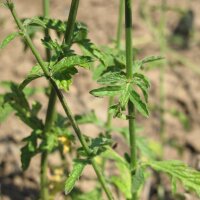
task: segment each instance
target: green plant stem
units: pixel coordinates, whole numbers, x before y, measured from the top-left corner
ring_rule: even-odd
[[[74,27],[76,20],[77,13],[79,4],[79,0],[72,0],[71,4],[70,9],[67,25],[67,27],[64,38],[65,42],[65,44],[69,45],[71,44],[72,34],[73,36]]]
[[[122,30],[123,17],[124,13],[124,0],[120,0],[119,10],[118,21],[117,29],[116,42],[116,48],[119,49],[120,49],[121,44]],[[112,119],[113,115],[109,112],[108,112],[106,124],[107,132],[106,132],[109,137],[110,134],[110,130],[112,123]],[[113,105],[114,99],[114,97],[110,97],[109,99],[108,108],[112,105]]]
[[[48,151],[43,151],[41,157],[41,163],[40,182],[40,190],[41,188],[40,196],[41,200],[47,200],[49,199],[48,182],[47,174],[48,162]],[[56,95],[55,91],[51,86],[51,90],[50,94],[49,99],[46,116],[46,120],[45,121],[43,139],[44,139],[48,136],[46,136],[50,130],[52,126],[53,122],[55,118],[55,111],[56,99]],[[43,0],[43,13],[44,17],[48,18],[49,16],[50,3],[49,0]],[[52,52],[48,49],[46,49],[46,57],[47,61],[50,61],[51,53]],[[44,30],[45,36],[45,37],[49,37],[49,30],[47,29]]]
[[[125,20],[126,40],[126,73],[127,79],[131,80],[133,76],[133,59],[132,40],[132,0],[125,0]],[[135,126],[135,111],[133,103],[130,100],[128,103],[128,113],[130,117],[129,122],[129,127],[130,145],[130,149],[131,159],[130,166],[131,174],[133,175],[136,168],[137,163],[136,146]],[[132,198],[130,199],[135,200],[136,198],[136,193],[134,192],[132,192]],[[133,191],[133,176],[131,179],[131,191]]]
[[[116,44],[116,48],[119,49],[120,49],[121,45],[122,29],[123,20],[124,12],[124,0],[120,0],[119,11],[118,23],[117,30]]]
[[[40,173],[41,179],[41,192],[40,197],[41,195],[41,200],[48,200],[49,196],[48,191],[48,187],[47,170],[48,165],[47,161],[48,157],[48,153],[49,152],[45,151],[42,153],[41,160],[41,175]],[[56,98],[56,94],[54,90],[52,89],[50,94],[47,111],[46,116],[45,124],[44,129],[44,137],[49,132],[52,126],[53,122],[55,118],[55,110]],[[44,138],[45,140],[45,137]]]
[[[74,118],[62,93],[58,88],[55,82],[51,77],[49,72],[45,67],[44,63],[40,55],[33,44],[29,36],[26,34],[22,24],[18,17],[13,4],[11,5],[13,6],[9,6],[9,8],[16,23],[19,29],[23,34],[25,40],[27,44],[31,50],[37,61],[41,67],[42,70],[46,77],[50,82],[55,91],[62,106],[78,138],[88,157],[90,157],[92,152],[87,143],[79,127]],[[106,182],[95,161],[93,160],[95,159],[91,159],[91,163],[102,186],[109,200],[113,200],[112,194],[108,187],[107,188]],[[72,0],[75,1],[77,0]]]

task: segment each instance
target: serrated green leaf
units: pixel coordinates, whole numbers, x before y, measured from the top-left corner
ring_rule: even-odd
[[[141,60],[138,60],[134,61],[133,66],[133,71],[134,73],[141,69],[141,68],[144,64],[160,60],[164,59],[164,57],[160,56],[150,56],[148,57],[147,57]]]
[[[131,177],[130,172],[129,165],[125,160],[125,159],[118,154],[112,149],[111,148],[107,148],[107,151],[103,152],[101,155],[105,158],[110,159],[115,161],[116,166],[119,171],[119,175],[117,176],[113,176],[111,177],[111,181],[124,195],[127,199],[130,199],[131,197]]]
[[[21,148],[21,160],[22,168],[25,172],[29,166],[31,160],[33,156],[35,156],[37,152],[37,135],[35,131],[33,131],[31,135],[23,140],[24,142],[25,140],[26,144],[25,146]]]
[[[20,89],[22,90],[31,82],[36,79],[44,76],[44,74],[40,66],[41,65],[37,65],[33,67],[32,67],[31,71],[30,71],[25,79],[19,86]],[[47,64],[45,64],[45,65],[48,70]]]
[[[86,39],[78,43],[80,46],[82,50],[85,55],[90,56],[96,58],[101,61],[105,66],[106,64],[106,60],[105,62],[106,56],[96,45],[94,45],[90,40]]]
[[[110,72],[103,74],[97,81],[99,84],[104,85],[120,85],[125,84],[127,80],[125,75],[123,73],[119,72]]]
[[[147,108],[147,105],[141,100],[140,96],[136,91],[132,90],[131,92],[130,90],[130,100],[134,105],[137,110],[144,116],[147,117],[149,116],[149,112]]]
[[[174,195],[177,191],[177,181],[175,177],[172,177],[171,180],[171,184],[172,192]]]
[[[144,75],[140,73],[134,73],[133,76],[133,83],[136,81],[144,82],[142,83],[144,84],[146,88],[150,88],[150,82],[148,78]]]
[[[71,193],[72,199],[75,200],[102,200],[102,190],[100,188],[96,188],[91,191],[86,193],[85,192],[81,194],[77,194],[77,191]]]
[[[90,94],[92,94],[92,95],[97,97],[110,96],[115,96],[120,94],[123,89],[123,87],[119,86],[106,86],[108,87],[103,87],[96,89],[95,89],[91,91],[90,90]]]
[[[44,28],[46,28],[46,25],[44,21],[38,17],[34,17],[32,18],[28,18],[23,21],[23,25],[26,26],[32,25],[36,26],[40,26]]]
[[[87,38],[88,29],[86,25],[84,23],[76,22],[76,24],[74,30],[72,42],[75,43],[79,43]]]
[[[121,176],[111,176],[110,181],[118,188],[121,193],[122,191],[122,194],[127,198],[125,199],[129,199],[131,198],[131,194],[130,189],[128,185],[130,185],[126,182],[129,180],[124,181]]]
[[[113,160],[119,162],[121,162],[124,166],[125,164],[128,169],[129,165],[128,164],[125,160],[125,159],[112,149],[113,148],[107,147],[107,150],[101,154],[102,157]]]
[[[54,73],[52,77],[53,79],[56,83],[59,89],[64,89],[62,90],[68,91],[69,89],[69,87],[72,83],[72,76],[76,74],[77,72],[78,74],[78,70],[74,67],[71,67],[67,68],[61,72]]]
[[[34,130],[43,128],[43,125],[42,120],[37,117],[34,113],[36,113],[34,105],[31,107],[28,102],[26,97],[23,91],[19,89],[18,85],[14,84],[11,84],[11,92],[5,94],[4,98],[4,102],[9,104],[15,111],[17,116],[26,124]]]
[[[174,160],[170,160],[166,161],[149,161],[145,164],[157,171],[166,173],[174,179],[173,181],[175,181],[177,180],[181,182],[185,188],[195,192],[197,193],[200,198],[200,172],[189,167],[185,164],[180,161]]]
[[[133,84],[136,84],[141,90],[143,94],[145,101],[148,102],[148,91],[150,87],[150,83],[149,81],[143,74],[135,73],[133,76]]]
[[[130,87],[130,83],[127,83],[124,87],[124,88],[121,93],[120,96],[119,100],[121,109],[124,110],[126,107],[128,103],[130,96],[130,92],[131,88]]]
[[[147,56],[149,57],[145,57],[145,58],[141,60],[142,64],[143,64],[156,61],[164,59],[164,57],[162,56]]]
[[[4,103],[4,96],[2,95],[0,95],[0,124],[4,121],[5,121],[7,117],[11,114],[13,110],[11,106],[7,103]]]
[[[42,40],[43,45],[48,49],[55,51],[57,53],[62,51],[62,45],[60,45],[57,41],[53,41],[49,35],[48,37],[46,37],[43,39]]]
[[[52,19],[41,17],[39,17],[39,21],[40,19],[43,23],[42,27],[44,24],[46,28],[47,27],[48,29],[52,29],[56,31],[64,33],[66,29],[66,22],[64,22],[58,19]],[[36,24],[39,25],[41,24]]]
[[[60,73],[68,68],[76,66],[80,66],[86,68],[90,68],[90,65],[93,60],[88,56],[84,56],[74,55],[72,56],[66,57],[61,60],[57,63],[51,67],[52,72],[53,74]]]
[[[137,168],[134,176],[133,177],[133,183],[132,188],[133,186],[133,191],[134,193],[138,192],[138,191],[144,184],[145,183],[144,170],[141,166],[137,166],[139,167]]]
[[[83,171],[83,170],[87,164],[87,161],[78,159],[74,161],[73,168],[69,175],[69,176],[66,181],[65,184],[65,193],[66,195],[70,193],[74,187],[76,182],[80,177]]]
[[[13,40],[18,36],[19,36],[19,33],[17,32],[13,33],[12,33],[7,36],[1,43],[0,45],[0,49],[3,49],[5,47]]]

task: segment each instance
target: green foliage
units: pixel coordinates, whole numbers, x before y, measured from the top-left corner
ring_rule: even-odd
[[[91,151],[91,155],[89,156],[93,157],[97,156],[101,154],[105,151],[106,151],[107,147],[112,145],[112,141],[111,139],[104,136],[105,135],[100,134],[99,136],[95,138],[91,138],[87,137],[88,143],[88,145]],[[83,149],[82,147],[78,149],[78,151],[79,155],[83,156],[88,157],[88,156],[84,150],[84,147]]]
[[[120,86],[109,86],[100,88],[90,91],[90,93],[94,96],[98,97],[109,96],[114,96],[120,94],[120,92],[124,89]]]
[[[65,194],[70,194],[73,200],[79,200],[102,199],[102,189],[96,188],[88,193],[83,194],[71,192],[81,176],[84,169],[87,164],[92,164],[101,183],[107,194],[105,182],[111,183],[123,194],[126,199],[132,199],[134,193],[138,196],[145,183],[146,173],[146,168],[149,167],[159,172],[163,172],[169,175],[172,180],[172,188],[175,193],[177,181],[182,182],[186,189],[192,190],[200,196],[200,173],[192,169],[179,161],[156,161],[157,158],[161,159],[162,153],[162,146],[146,137],[136,136],[136,145],[140,159],[138,159],[135,166],[131,166],[133,162],[133,151],[130,156],[127,152],[123,157],[118,154],[111,148],[113,140],[107,131],[116,131],[121,133],[130,145],[130,140],[129,129],[138,127],[131,127],[120,128],[110,127],[97,117],[94,111],[73,117],[65,101],[63,101],[62,89],[68,91],[73,79],[73,76],[78,73],[78,67],[92,70],[94,78],[101,87],[90,91],[93,96],[100,97],[113,97],[115,104],[111,105],[109,109],[113,116],[134,121],[138,112],[147,118],[149,114],[147,105],[150,85],[148,78],[144,75],[142,71],[145,65],[153,62],[163,60],[162,56],[150,56],[140,60],[135,60],[136,54],[134,48],[134,56],[131,52],[126,52],[118,48],[103,47],[99,48],[87,38],[88,30],[86,25],[80,22],[70,21],[70,16],[68,22],[56,19],[52,19],[41,17],[35,17],[22,20],[22,25],[13,10],[14,6],[11,1],[7,1],[6,5],[11,11],[20,31],[9,35],[4,39],[0,45],[1,50],[3,48],[17,36],[21,36],[26,43],[25,48],[29,46],[36,58],[38,64],[34,66],[20,85],[14,83],[4,84],[5,88],[10,90],[0,97],[0,122],[4,121],[10,113],[14,111],[19,118],[32,129],[31,135],[23,139],[24,145],[21,149],[21,161],[23,170],[28,169],[32,158],[37,154],[49,154],[57,150],[60,152],[62,159],[64,159],[64,149],[65,145],[70,146],[71,142],[75,141],[75,137],[70,132],[72,126],[82,145],[80,148],[76,149],[76,154],[79,159],[75,159],[72,170],[69,175],[65,183]],[[57,112],[49,127],[41,120],[38,116],[42,106],[39,102],[28,103],[28,97],[35,92],[26,86],[34,80],[46,76],[56,91],[67,116],[66,118]],[[48,62],[44,62],[29,38],[33,38],[38,31],[45,32],[45,36],[42,40],[42,44],[50,53],[48,56]],[[107,160],[112,160],[117,168],[117,172],[110,175],[108,182],[99,171],[101,165],[95,164],[97,158],[103,159],[103,166]],[[83,124],[91,124],[99,126],[105,130],[106,134],[100,133],[97,137],[91,138],[82,134],[78,126]],[[73,22],[75,24],[72,36],[66,44],[66,31],[68,24],[73,26]],[[73,44],[78,44],[83,54],[79,55],[71,48]],[[184,123],[186,123],[184,116],[176,112],[172,112]],[[58,35],[57,39],[53,39],[49,34],[52,30]],[[126,70],[127,66],[133,67],[133,74],[127,74],[127,72],[132,70]],[[135,108],[130,117],[127,113],[131,106]],[[132,48],[132,44],[127,42],[129,46],[128,50]],[[63,42],[60,44],[60,37],[64,37]],[[129,6],[131,1],[127,1]],[[113,198],[108,195],[109,199]],[[129,42],[130,38],[126,40]]]
[[[22,169],[25,171],[29,166],[30,162],[32,158],[32,157],[36,155],[38,151],[37,147],[38,143],[37,145],[38,139],[38,131],[33,131],[30,136],[27,137],[22,140],[27,143],[26,144],[25,146],[21,148],[21,157]]]
[[[98,83],[102,85],[121,85],[126,83],[126,77],[124,73],[120,72],[109,72],[104,74],[97,80],[97,84]]]
[[[147,105],[141,100],[143,99],[141,99],[139,94],[133,90],[130,92],[130,101],[132,101],[132,102],[135,106],[138,111],[143,115],[146,117],[150,116],[149,115],[149,112],[147,108]]]
[[[36,79],[44,76],[44,74],[39,64],[35,66],[34,66],[29,73],[25,79],[20,85],[19,88],[22,90],[31,82]]]
[[[150,161],[144,164],[148,166],[159,172],[163,172],[169,175],[172,179],[172,186],[174,191],[176,188],[176,186],[175,186],[178,181],[180,181],[186,189],[196,192],[197,195],[200,196],[200,186],[199,188],[200,182],[200,172],[197,171],[189,167],[180,161],[174,160],[170,160],[166,161]]]
[[[95,200],[93,199],[98,200],[102,200],[102,190],[100,188],[97,188],[93,189],[93,190],[89,192],[85,192],[80,194],[77,194],[76,190],[73,194],[72,192],[72,199],[75,200]]]
[[[0,95],[0,123],[1,123],[6,120],[8,116],[12,113],[13,109],[12,108],[8,103],[4,103],[4,96],[2,95]]]
[[[127,106],[129,100],[133,103],[136,108],[143,116],[148,117],[149,114],[146,103],[144,102],[134,88],[136,84],[142,91],[143,92],[145,101],[147,102],[148,98],[148,89],[150,86],[148,79],[143,75],[141,74],[135,73],[132,80],[130,81],[127,79],[123,73],[116,72],[114,73],[109,72],[104,74],[101,78],[99,78],[98,82],[104,85],[108,85],[110,86],[103,87],[90,91],[91,94],[98,97],[109,96],[119,96],[119,103],[116,105],[111,106],[111,112],[113,112],[115,117],[121,117],[125,118],[122,112]],[[120,77],[122,79],[119,81]]]
[[[80,66],[84,68],[90,68],[90,65],[92,61],[91,57],[87,56],[82,56],[74,55],[72,56],[66,57],[61,60],[57,63],[55,65],[51,66],[51,71],[53,75],[56,75],[57,73],[61,73],[66,70],[66,69],[71,68],[75,66]]]
[[[0,45],[0,49],[1,49],[5,48],[8,44],[18,36],[21,35],[17,32],[13,33],[12,33],[7,36],[1,43]]]
[[[43,125],[42,120],[37,117],[37,115],[40,109],[41,109],[41,105],[39,102],[35,102],[30,106],[24,93],[25,92],[22,92],[16,84],[12,83],[10,86],[11,92],[6,93],[4,96],[4,103],[8,105],[9,104],[15,112],[18,117],[26,124],[31,128],[34,130],[43,128]]]
[[[29,18],[24,20],[23,22],[23,26],[26,27],[32,25],[37,26],[41,26],[42,28],[46,28],[46,24],[43,20],[38,17],[32,17],[34,18]]]
[[[65,193],[66,195],[70,193],[74,187],[76,182],[80,177],[83,171],[83,170],[87,164],[87,161],[78,159],[74,161],[73,169],[72,170],[67,179],[65,183]]]
[[[117,168],[119,170],[119,174],[115,175],[112,175],[110,179],[111,179],[111,181],[124,195],[127,199],[130,199],[131,197],[131,177],[130,173],[129,166],[125,159],[119,155],[113,150],[110,148],[108,148],[102,155],[104,158],[114,160]]]
[[[143,186],[145,182],[144,169],[140,166],[138,167],[137,168],[133,177],[133,187],[132,185],[133,189],[133,192],[136,193],[138,192],[141,187],[142,186]]]

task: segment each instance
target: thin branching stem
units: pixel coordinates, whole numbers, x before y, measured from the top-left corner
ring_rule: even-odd
[[[25,32],[24,28],[21,22],[18,17],[13,4],[10,7],[9,5],[10,10],[15,21],[20,31],[21,33],[22,31],[25,40],[27,44],[31,50],[37,61],[41,67],[45,76],[50,82],[55,91],[62,106],[78,138],[88,157],[90,157],[92,152],[87,143],[84,136],[81,131],[71,112],[70,108],[69,108],[67,103],[62,93],[57,86],[55,82],[51,77],[49,72],[45,67],[44,62],[41,57],[37,50],[33,44],[30,38]],[[91,158],[91,163],[102,186],[109,200],[113,200],[112,194],[108,187],[107,187],[105,179],[100,171],[98,166],[93,158]],[[74,2],[80,2],[77,0],[71,0]]]
[[[125,0],[125,20],[126,40],[126,73],[127,79],[131,80],[133,76],[133,58],[132,39],[132,0]],[[130,117],[129,122],[129,126],[130,146],[130,156],[131,160],[130,165],[131,174],[133,175],[136,168],[137,163],[136,146],[135,126],[135,109],[133,104],[130,100],[128,103],[128,113]],[[132,192],[132,198],[130,199],[135,200],[136,198],[136,193]],[[133,178],[131,178],[131,187],[133,192],[133,187],[132,189],[133,183]]]

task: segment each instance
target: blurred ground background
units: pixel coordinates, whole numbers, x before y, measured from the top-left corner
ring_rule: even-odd
[[[165,115],[166,125],[166,134],[175,146],[179,146],[184,149],[183,153],[179,154],[176,148],[166,147],[164,151],[165,158],[170,159],[180,159],[197,168],[200,149],[199,143],[200,139],[200,69],[199,65],[200,61],[200,15],[199,17],[200,3],[196,0],[169,0],[167,4],[187,10],[192,9],[195,15],[194,22],[194,32],[188,49],[180,50],[172,49],[178,54],[178,58],[172,53],[166,53],[165,57],[171,65],[171,67],[166,67],[164,88],[166,93],[165,107],[170,110],[176,110],[180,111],[186,115],[189,123],[189,129],[186,131],[183,125],[178,118],[173,116],[168,111]],[[39,172],[39,155],[34,158],[29,169],[24,174],[21,170],[20,157],[20,148],[22,145],[22,138],[28,135],[30,130],[26,127],[13,115],[4,123],[0,125],[0,192],[4,200],[9,200],[36,199],[38,194]],[[118,0],[85,0],[80,2],[80,6],[78,14],[78,19],[88,25],[90,31],[89,34],[92,41],[100,45],[110,44],[115,39],[118,10]],[[30,51],[23,53],[23,47],[20,40],[15,40],[4,49],[0,51],[0,81],[10,80],[20,82],[35,63],[35,60]],[[99,117],[105,120],[106,114],[105,101],[92,97],[88,92],[96,85],[87,71],[81,71],[76,77],[73,85],[70,91],[66,96],[74,113],[82,113],[94,109]],[[135,0],[133,16],[134,37],[133,42],[139,50],[138,58],[142,58],[148,55],[160,55],[159,45],[155,41],[147,26],[139,16],[139,0]],[[16,8],[21,18],[42,15],[41,1],[37,0],[15,0]],[[159,111],[153,110],[149,119],[139,119],[139,123],[144,126],[144,130],[141,134],[149,136],[158,140],[159,128]],[[15,26],[8,10],[0,7],[0,40],[15,30]],[[154,68],[147,72],[152,82],[150,101],[150,105],[158,105],[159,99],[159,68]],[[51,13],[52,17],[64,20],[68,14],[70,1],[51,0]],[[169,35],[176,25],[181,16],[173,12],[167,12],[167,34]],[[99,131],[93,127],[84,126],[83,129],[86,134],[95,134]],[[113,136],[119,144],[117,148],[125,150],[126,146],[119,136]],[[39,94],[33,97],[46,105],[47,101],[43,95]],[[33,81],[33,86],[46,85],[46,80]],[[35,42],[36,46],[41,49],[41,43],[39,39],[41,35],[37,35]],[[126,122],[115,120],[114,124],[126,125]],[[149,4],[156,5],[161,2],[158,0],[152,0]],[[56,156],[50,158],[50,162],[55,162]],[[155,12],[153,18],[160,18]],[[46,107],[44,107],[41,115],[44,115]],[[187,198],[193,200],[196,198],[190,196]],[[56,200],[62,199],[58,196]],[[0,87],[0,92],[4,91]]]

